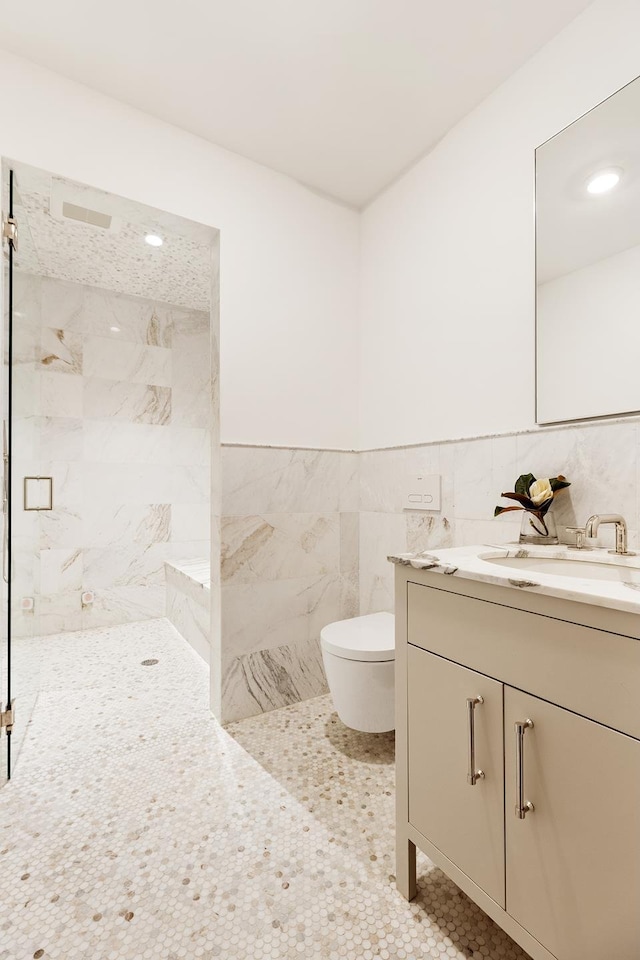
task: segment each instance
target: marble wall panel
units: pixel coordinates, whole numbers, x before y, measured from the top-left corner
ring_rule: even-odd
[[[340,517],[340,558],[341,594],[340,615],[341,619],[357,616],[359,612],[359,580],[360,558],[359,542],[360,530],[360,516],[358,512],[341,512]]]
[[[157,618],[164,615],[166,589],[164,583],[155,585],[135,585],[117,586],[95,590],[95,603],[83,609],[82,618],[82,625],[84,629],[101,626],[110,626],[128,622]],[[68,626],[63,629],[73,629]]]
[[[218,368],[210,353],[209,318],[205,313],[62,281],[20,275],[25,305],[19,340],[24,374],[24,415],[15,432],[14,473],[17,485],[26,473],[53,476],[55,509],[37,515],[15,510],[15,532],[26,546],[18,594],[35,597],[42,631],[76,629],[88,624],[104,625],[164,614],[164,561],[207,554],[209,550],[211,371]],[[180,407],[194,416],[173,418],[174,374],[180,388]],[[95,590],[96,600],[92,608],[80,607],[81,590]],[[23,616],[22,633],[29,627]]]
[[[225,671],[222,690],[225,709],[225,720],[228,722],[282,707],[292,703],[324,694],[327,690],[319,642],[316,637],[291,645],[286,644],[234,658]]]
[[[83,461],[83,421],[78,419],[44,416],[37,419],[36,423],[39,430],[38,454],[42,462],[49,462],[53,461],[69,463]]]
[[[360,493],[360,455],[355,452],[340,452],[338,456],[339,474],[339,506],[341,513],[357,513],[359,509]]]
[[[40,347],[40,365],[47,370],[64,374],[77,376],[83,374],[83,339],[81,334],[62,329],[43,327],[41,332]]]
[[[462,442],[449,445],[453,453],[453,514],[454,518],[485,519],[492,517],[495,504],[499,502],[499,494],[504,490],[512,490],[516,477],[516,438],[512,436]]]
[[[84,338],[82,368],[82,373],[87,377],[98,376],[114,380],[125,380],[129,382],[169,387],[172,381],[172,357],[170,348],[151,346],[126,341],[114,335],[110,338],[90,336]]]
[[[321,627],[340,618],[340,584],[338,576],[229,584],[222,580],[222,624],[223,652],[226,658],[286,644],[290,645],[309,639],[317,628],[318,635]]]
[[[60,594],[52,595],[41,595],[36,598],[37,620],[37,632],[42,635],[52,634],[83,629],[84,612],[82,607],[80,589]],[[31,614],[27,614],[24,619],[28,618]]]
[[[181,634],[207,663],[211,663],[210,626],[211,600],[209,558],[200,565],[206,577],[198,579],[193,564],[166,563],[166,616]],[[219,666],[214,663],[214,669]]]
[[[42,371],[39,378],[40,392],[40,404],[38,412],[43,413],[50,418],[60,418],[81,419],[83,415],[83,379],[79,376],[70,377],[54,371]]]
[[[83,534],[84,528],[80,502],[68,507],[55,500],[55,487],[54,489],[54,510],[40,513],[38,520],[39,528],[36,538],[36,542],[41,550],[66,548],[70,548],[82,544],[84,539]]]
[[[12,588],[11,623],[12,635],[18,637],[31,637],[39,633],[39,616],[40,610],[34,606],[32,610],[23,610],[22,605],[22,597],[35,597],[38,587],[40,561],[39,550],[37,546],[37,530],[32,533],[20,534],[14,531],[12,538],[13,542],[12,555]]]
[[[358,504],[358,455],[348,452],[246,447],[223,447],[221,557],[222,718],[228,720],[270,709],[325,690],[325,681],[318,644],[321,630],[326,624],[357,614],[358,602],[359,527]]]
[[[83,530],[82,503],[82,464],[78,461],[53,461],[39,460],[37,464],[37,473],[52,477],[53,489],[53,510],[36,513],[22,511],[22,496],[15,505],[14,520],[20,524],[28,517],[36,526],[34,541],[38,549],[81,547]]]
[[[235,446],[223,446],[222,451],[223,515],[236,516],[281,513],[326,513],[337,512],[341,509],[341,459],[352,455],[331,451]]]
[[[166,616],[174,626],[206,663],[211,664],[211,651],[209,639],[210,631],[210,605],[201,606],[177,589],[167,577],[166,590]]]
[[[164,583],[164,565],[169,553],[168,545],[163,543],[155,543],[147,545],[120,542],[117,546],[102,548],[87,548],[83,549],[83,578],[85,583],[90,584],[93,590],[108,588],[114,586],[144,586]]]
[[[172,403],[172,388],[146,384],[131,384],[124,381],[115,381],[94,377],[83,381],[83,414],[85,421],[90,419],[115,420],[133,423],[155,424],[166,425],[171,423]]]
[[[340,567],[340,529],[339,514],[320,515],[312,514],[267,514],[262,516],[224,517],[222,521],[223,549],[221,559],[221,573],[224,583],[248,583],[311,577],[318,579],[335,573]]]
[[[367,512],[360,515],[360,570],[359,583],[360,613],[369,613],[393,609],[393,575],[389,576],[389,565],[385,558],[397,549],[403,551],[406,540],[406,518],[400,513]]]
[[[101,510],[92,511],[88,513],[84,521],[83,541],[85,548],[114,546],[121,543],[138,544],[145,546],[169,541],[171,537],[172,513],[172,505],[168,503],[158,504],[124,504],[117,502],[103,505]]]
[[[42,295],[42,325],[51,328],[72,331],[79,333],[83,333],[84,305],[87,288],[80,284],[43,277],[37,279],[41,285]]]
[[[142,463],[129,463],[107,464],[85,461],[83,465],[84,500],[88,510],[92,503],[101,504],[119,503],[141,504],[179,501],[189,503],[201,504],[208,501],[209,491],[208,483],[209,469],[203,466],[165,465]]]
[[[80,590],[83,582],[84,562],[83,550],[76,548],[45,549],[40,551],[40,561],[38,591],[39,595],[52,597],[69,592]]]
[[[210,338],[211,334],[209,318],[182,313],[175,316],[173,322],[172,373],[172,389],[173,423],[185,426],[210,428],[211,424],[210,412],[212,405],[212,374],[210,362]]]
[[[209,467],[210,447],[208,432],[203,428],[188,428],[169,425],[155,425],[114,421],[95,420],[81,424],[84,447],[83,460],[95,463],[142,463],[148,465],[169,465]]]
[[[591,513],[620,512],[629,525],[630,543],[638,545],[640,459],[638,452],[640,421],[637,417],[617,421],[588,423],[538,429],[514,435],[488,437],[399,449],[365,452],[360,456],[360,614],[393,609],[393,572],[382,558],[394,551],[424,550],[475,543],[501,543],[518,541],[521,516],[517,513],[494,519],[493,512],[503,490],[512,490],[518,475],[531,472],[540,478],[563,473],[573,484],[557,500],[553,508],[561,541],[573,542],[566,526],[583,525]],[[402,485],[400,481],[417,469],[442,474],[442,508],[438,513],[405,511],[402,507]],[[613,545],[613,529],[602,528],[601,543]]]
[[[185,503],[174,501],[171,506],[171,526],[170,539],[177,542],[182,541],[194,541],[199,540],[208,541],[210,534],[211,511],[209,503]],[[204,549],[200,552],[204,555],[208,552]]]
[[[555,430],[517,436],[517,473],[528,472],[528,468],[521,469],[523,464],[534,463],[541,476],[563,472],[573,484],[553,506],[561,537],[567,525],[582,525],[591,514],[609,512],[620,513],[626,518],[630,532],[630,540],[637,545],[639,528],[637,475],[640,465],[638,442],[640,438],[640,422],[633,420],[622,422],[581,424]],[[601,529],[601,539],[609,545],[614,543],[613,529]]]
[[[166,304],[153,303],[151,310],[147,300],[121,295],[97,288],[85,287],[82,314],[82,329],[85,335],[113,339],[114,331],[120,340],[150,346],[170,348],[172,344],[174,308]]]
[[[22,599],[35,597],[39,581],[39,533],[38,514],[23,511],[23,477],[39,475],[39,455],[40,435],[37,416],[40,410],[39,379],[40,374],[41,280],[15,271],[13,297],[13,356],[12,457],[11,468],[12,490],[12,539],[11,562],[12,566],[11,629],[14,636],[30,637],[39,632],[38,612],[35,608],[29,611],[23,609]]]

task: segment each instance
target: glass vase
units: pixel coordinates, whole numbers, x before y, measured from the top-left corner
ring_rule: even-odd
[[[558,540],[556,524],[552,513],[549,510],[543,518],[542,518],[526,510],[523,512],[519,540],[520,543],[544,545],[551,545],[558,544]]]

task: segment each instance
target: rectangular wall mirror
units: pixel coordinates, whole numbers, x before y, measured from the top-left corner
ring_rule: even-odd
[[[549,423],[640,412],[640,82],[637,78],[536,149],[536,422]]]

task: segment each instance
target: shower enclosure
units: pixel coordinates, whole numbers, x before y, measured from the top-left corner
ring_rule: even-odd
[[[63,693],[65,637],[69,632],[92,630],[165,616],[165,564],[211,557],[211,519],[219,513],[211,478],[219,473],[217,315],[217,230],[21,164],[7,164],[3,171],[4,277],[2,413],[4,440],[2,635],[0,642],[0,702],[5,734],[0,735],[0,783],[14,772],[28,724],[45,684],[48,699]],[[53,682],[50,667],[57,656]]]
[[[5,736],[0,737],[0,783],[11,775],[30,718],[38,688],[39,663],[37,657],[29,667],[24,660],[29,648],[18,643],[16,626],[21,610],[35,594],[35,569],[32,561],[37,549],[38,526],[37,517],[40,508],[46,506],[40,492],[50,485],[40,480],[35,445],[34,418],[36,414],[35,372],[19,360],[28,354],[34,321],[26,285],[20,282],[21,253],[30,246],[29,221],[22,205],[15,172],[9,168],[5,184],[6,212],[3,223],[5,304],[3,331],[2,396],[3,471],[2,628],[0,671],[2,714]],[[38,632],[37,615],[34,607],[23,611],[25,625],[32,636]],[[15,691],[20,688],[20,710],[15,704]]]

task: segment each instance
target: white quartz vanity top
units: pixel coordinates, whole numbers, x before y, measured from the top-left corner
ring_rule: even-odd
[[[625,582],[623,570],[630,567],[636,576],[640,568],[640,556],[613,556],[605,549],[579,551],[562,545],[553,547],[484,544],[419,553],[407,553],[388,556],[390,562],[449,576],[488,583],[543,595],[566,599],[633,613],[640,613],[640,583]],[[522,558],[526,557],[576,561],[576,566],[584,564],[584,576],[570,576],[528,570],[523,566],[522,572],[513,566],[501,568],[495,558]],[[589,563],[612,564],[621,569],[621,579],[615,582],[589,579]],[[494,562],[486,562],[489,557]]]

